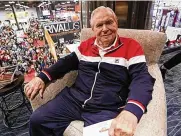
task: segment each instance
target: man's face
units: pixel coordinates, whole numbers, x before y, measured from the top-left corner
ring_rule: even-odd
[[[111,12],[110,12],[106,10],[101,10],[96,13],[95,14],[93,18],[93,24],[92,28],[96,36],[98,44],[104,48],[105,48],[111,45],[114,41],[117,33],[118,25]]]

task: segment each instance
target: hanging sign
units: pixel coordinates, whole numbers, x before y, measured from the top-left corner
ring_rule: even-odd
[[[57,36],[55,35],[59,36],[68,34],[73,33],[80,31],[80,22],[78,21],[76,22],[59,22],[44,24],[44,29],[46,29],[49,33],[51,36]]]
[[[62,39],[63,37],[64,41],[64,42],[68,42],[73,41],[74,37],[74,33],[76,33],[80,31],[81,29],[80,25],[80,21],[75,21],[77,22],[56,22],[43,24],[44,30],[47,30],[51,37],[54,42],[58,42],[59,44],[59,39]]]

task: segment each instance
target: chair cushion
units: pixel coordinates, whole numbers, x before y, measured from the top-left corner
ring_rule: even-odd
[[[75,120],[77,121],[72,121],[68,127],[66,129],[63,135],[66,136],[82,136],[83,134],[83,127],[84,123],[81,121]]]

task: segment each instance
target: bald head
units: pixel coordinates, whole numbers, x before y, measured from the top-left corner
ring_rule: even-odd
[[[101,6],[92,11],[90,22],[91,27],[93,27],[95,21],[94,20],[94,16],[99,12],[103,12],[103,11],[107,12],[113,16],[113,18],[117,24],[117,17],[112,9],[108,7]]]

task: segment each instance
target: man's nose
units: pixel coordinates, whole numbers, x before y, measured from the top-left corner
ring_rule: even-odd
[[[108,29],[107,25],[105,23],[103,26],[103,31],[107,31]]]

